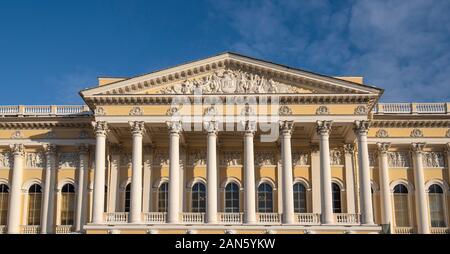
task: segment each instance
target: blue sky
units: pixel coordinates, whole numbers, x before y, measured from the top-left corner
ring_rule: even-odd
[[[203,0],[199,1],[81,1],[35,1],[11,0],[0,2],[0,104],[80,104],[79,90],[96,85],[97,76],[133,76],[224,52],[231,51],[331,76],[360,75],[365,77],[366,82],[385,89],[382,101],[391,102],[427,101],[431,102],[450,101],[450,10],[450,0],[348,0],[334,1],[330,0],[234,1]]]

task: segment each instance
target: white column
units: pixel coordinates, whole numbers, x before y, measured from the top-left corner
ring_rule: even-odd
[[[294,207],[293,184],[292,159],[291,142],[291,136],[293,129],[294,125],[293,121],[284,121],[280,123],[282,154],[282,177],[283,209],[283,223],[288,224],[294,223]]]
[[[416,194],[415,196],[416,208],[416,212],[418,227],[418,234],[430,234],[429,221],[429,215],[427,207],[427,200],[425,186],[423,167],[423,149],[426,144],[424,143],[411,143],[411,149],[413,153],[414,161],[414,178]]]
[[[382,224],[390,224],[392,227],[392,212],[391,197],[391,193],[389,185],[389,172],[388,155],[388,151],[390,147],[390,143],[384,142],[386,143],[377,143],[378,148],[379,166],[379,179],[380,183],[381,209],[381,218]]]
[[[167,122],[168,127],[170,135],[170,141],[169,164],[169,195],[168,214],[167,223],[178,223],[180,215],[180,176],[179,153],[179,145],[180,133],[182,130],[182,122]]]
[[[56,160],[56,145],[44,145],[45,152],[46,156],[46,162],[44,184],[42,201],[41,216],[41,234],[52,233],[54,226],[54,218],[53,214],[55,201],[53,197],[54,197],[54,187],[55,189],[54,183],[53,176],[56,170],[55,166]]]
[[[310,153],[311,151],[311,163],[312,191],[311,195],[312,201],[312,212],[317,214],[321,214],[321,178],[320,169],[321,171],[320,164],[320,159],[319,146],[315,144],[310,144],[311,148]]]
[[[83,227],[83,209],[85,206],[82,204],[88,201],[84,199],[86,190],[85,188],[87,179],[85,177],[85,171],[87,171],[88,162],[88,158],[87,153],[88,155],[89,146],[84,144],[79,147],[79,157],[78,178],[76,198],[76,203],[75,226],[75,231],[78,232],[82,231]]]
[[[360,195],[361,219],[361,224],[365,224],[370,225],[374,224],[373,213],[371,187],[370,175],[369,158],[367,140],[367,136],[369,125],[369,121],[355,121],[355,134],[357,135],[358,145],[358,165],[359,173]]]
[[[20,226],[21,204],[21,200],[23,172],[23,166],[24,148],[23,144],[14,144],[10,146],[13,156],[13,168],[10,189],[9,203],[7,233],[10,234],[15,234],[20,233]]]
[[[334,222],[333,209],[332,205],[331,172],[329,149],[329,136],[331,129],[332,121],[317,121],[317,132],[320,137],[320,157],[321,191],[321,224],[333,224]]]
[[[141,221],[142,203],[142,146],[143,134],[145,131],[145,127],[144,122],[136,121],[134,122],[130,122],[132,133],[132,166],[131,189],[131,194],[130,215],[129,219],[130,223],[137,223]]]
[[[105,192],[105,164],[106,136],[108,129],[106,122],[96,122],[95,126],[96,142],[95,164],[94,179],[93,202],[93,216],[92,221],[94,224],[103,223],[103,215],[105,210],[104,206]]]
[[[120,202],[117,201],[118,197],[118,191],[120,187],[120,154],[123,154],[123,152],[120,145],[116,144],[109,147],[110,155],[110,172],[107,197],[108,197],[106,212],[113,212],[120,211]]]
[[[205,128],[208,133],[207,136],[207,196],[206,223],[217,223],[217,187],[217,152],[216,150],[217,144],[218,122],[214,121],[205,122]]]
[[[152,149],[150,145],[144,147],[143,161],[143,204],[142,202],[143,209],[142,207],[143,212],[148,212],[152,211],[152,158],[151,153]]]
[[[244,124],[244,181],[244,223],[256,223],[256,209],[255,178],[254,155],[254,147],[253,140],[254,134],[256,130],[256,121],[246,121],[242,124]]]
[[[352,144],[346,144],[344,145],[345,157],[345,169],[346,189],[347,209],[347,213],[351,214],[355,214],[356,213],[356,209],[355,204],[356,204],[355,197],[355,191],[354,170],[354,145]]]

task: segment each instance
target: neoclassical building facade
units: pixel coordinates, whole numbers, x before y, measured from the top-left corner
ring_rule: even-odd
[[[0,233],[69,233],[130,234],[255,233],[259,234],[282,233],[303,234],[340,233],[383,233],[406,234],[449,233],[450,129],[450,103],[377,103],[385,90],[364,83],[362,77],[330,77],[232,53],[219,55],[131,78],[99,78],[99,85],[79,92],[86,104],[79,106],[0,106]]]

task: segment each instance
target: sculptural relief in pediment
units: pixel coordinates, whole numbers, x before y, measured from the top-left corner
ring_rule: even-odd
[[[265,77],[258,74],[249,73],[239,70],[218,70],[209,75],[200,78],[187,80],[181,83],[170,85],[156,91],[157,94],[227,94],[259,94],[292,93],[314,93],[315,91],[310,90],[298,86],[285,84],[277,81],[272,78]]]

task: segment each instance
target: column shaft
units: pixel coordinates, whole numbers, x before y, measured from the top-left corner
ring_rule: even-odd
[[[287,224],[291,224],[295,222],[294,211],[293,181],[292,162],[291,139],[291,134],[293,127],[293,122],[289,121],[283,121],[280,126],[281,130],[282,160],[282,177],[283,209],[283,223]]]
[[[179,143],[181,128],[181,122],[168,122],[168,124],[170,135],[170,142],[169,165],[169,193],[168,216],[168,223],[178,223],[180,215],[180,201],[179,203],[180,195],[180,184],[179,180],[180,176],[179,153]]]
[[[358,143],[358,164],[359,172],[360,194],[361,219],[361,223],[364,224],[370,225],[374,224],[373,217],[372,197],[371,190],[370,170],[369,163],[369,158],[367,140],[367,134],[369,125],[369,121],[356,121],[355,131],[357,135]]]
[[[79,165],[77,174],[78,179],[76,197],[76,203],[75,226],[75,232],[81,232],[83,228],[83,218],[82,220],[83,212],[84,207],[83,202],[88,202],[84,198],[86,190],[85,188],[85,183],[88,179],[85,179],[85,171],[87,170],[88,162],[87,152],[88,152],[88,145],[81,145],[79,152]]]
[[[208,131],[207,138],[207,198],[206,221],[208,223],[217,223],[217,157],[216,159],[217,153],[216,149],[217,145],[217,133],[218,129],[217,122],[210,121],[212,122],[205,123],[206,130]]]
[[[330,156],[329,151],[329,133],[331,130],[332,121],[318,121],[317,131],[320,136],[320,158],[321,194],[321,220],[322,224],[333,224],[334,220],[332,202],[331,176]]]
[[[389,184],[389,171],[388,154],[388,150],[390,146],[390,143],[377,143],[379,154],[379,171],[380,185],[381,207],[381,220],[382,224],[388,224],[392,225],[392,213],[391,196]]]
[[[423,167],[423,149],[426,143],[412,143],[411,147],[413,151],[414,159],[414,176],[416,193],[415,197],[416,205],[416,213],[417,217],[418,233],[423,234],[429,234],[430,232],[428,207],[425,186]]]
[[[103,216],[105,209],[104,205],[105,197],[105,167],[106,145],[106,137],[107,127],[106,122],[97,122],[95,129],[96,135],[96,143],[95,164],[94,179],[93,202],[93,214],[92,221],[94,224],[103,223]]]
[[[129,219],[130,223],[137,223],[141,221],[142,203],[142,143],[144,128],[144,122],[134,122],[130,123],[132,128],[132,135],[133,139],[132,141],[133,145],[132,158],[132,167],[131,190],[130,218]]]
[[[54,208],[55,202],[54,198],[55,180],[56,167],[55,166],[56,160],[55,155],[56,157],[56,146],[52,145],[45,145],[46,155],[46,159],[45,176],[43,192],[41,215],[41,233],[44,234],[53,232],[54,224]]]
[[[9,200],[8,221],[7,230],[8,234],[15,234],[20,233],[20,224],[21,206],[21,202],[23,170],[23,166],[24,146],[21,144],[15,144],[11,146],[13,157],[13,167]]]
[[[254,147],[253,140],[256,124],[255,122],[245,121],[244,148],[244,223],[256,223],[256,206],[255,181],[254,153]]]

